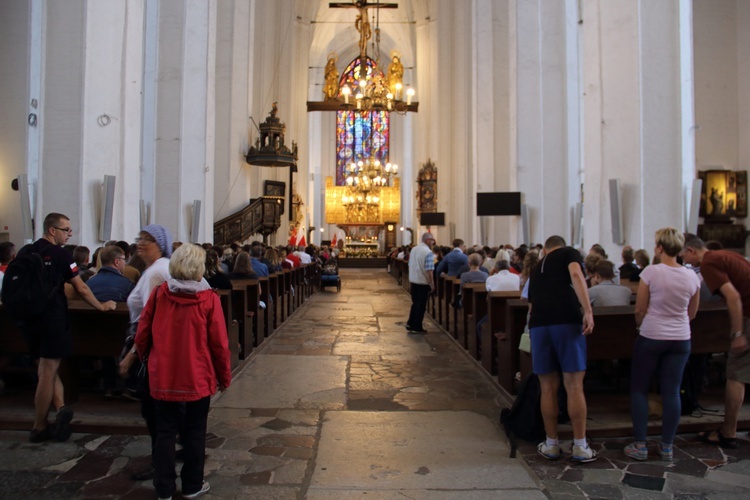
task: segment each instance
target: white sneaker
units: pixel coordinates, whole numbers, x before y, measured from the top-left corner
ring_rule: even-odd
[[[560,458],[561,454],[561,450],[559,445],[547,445],[545,440],[538,445],[537,449],[540,454],[544,457],[550,460],[556,460]]]
[[[592,462],[597,459],[597,453],[587,445],[584,449],[583,447],[574,445],[572,448],[572,459],[578,462],[585,463]]]
[[[196,498],[201,496],[207,493],[210,489],[210,485],[207,481],[203,481],[202,488],[197,492],[190,494],[184,494],[183,492],[183,498]]]

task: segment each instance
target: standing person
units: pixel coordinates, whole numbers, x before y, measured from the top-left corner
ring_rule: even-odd
[[[142,312],[134,345],[142,359],[148,353],[149,390],[155,404],[157,435],[154,458],[155,471],[154,486],[160,498],[171,498],[175,491],[175,437],[179,430],[184,448],[184,463],[181,474],[183,498],[194,498],[209,492],[210,486],[204,479],[205,443],[210,397],[218,390],[222,391],[231,384],[230,357],[226,327],[219,297],[203,277],[205,270],[205,251],[197,245],[185,244],[177,249],[169,262],[170,279],[151,294]]]
[[[720,293],[726,301],[731,324],[730,349],[726,367],[725,410],[725,417],[721,428],[715,431],[699,433],[699,438],[706,442],[733,449],[739,446],[736,436],[738,413],[744,401],[746,383],[750,383],[750,350],[748,350],[748,338],[750,334],[750,263],[742,256],[734,252],[723,250],[708,250],[705,243],[699,238],[693,235],[687,235],[685,243],[685,247],[682,253],[683,260],[695,267],[699,267],[703,279],[712,293]]]
[[[64,291],[64,282],[70,283],[85,302],[100,311],[109,311],[115,309],[116,305],[113,301],[99,302],[78,274],[78,268],[70,253],[61,247],[69,241],[73,231],[68,217],[59,213],[50,213],[45,218],[43,224],[44,235],[35,242],[22,248],[18,253],[17,259],[29,253],[39,254],[43,259],[49,281],[55,286],[56,290],[45,311],[37,317],[24,320],[19,324],[29,345],[30,352],[38,361],[38,383],[35,395],[35,421],[29,437],[30,442],[36,443],[55,438],[59,442],[68,440],[71,433],[69,424],[73,416],[73,410],[65,406],[63,386],[58,374],[61,359],[70,355],[72,350],[72,334],[67,309],[67,301]],[[48,414],[52,404],[57,410],[55,422],[51,427],[48,422]]]
[[[583,271],[583,263],[579,251],[567,245],[561,236],[551,236],[545,241],[544,256],[534,269],[529,280],[530,326],[533,372],[539,376],[541,391],[541,408],[547,439],[538,445],[538,452],[548,459],[559,459],[561,454],[558,438],[558,391],[560,382],[559,371],[563,371],[563,381],[568,397],[568,411],[572,423],[574,439],[571,458],[579,462],[591,462],[598,456],[589,446],[585,437],[587,409],[583,388],[587,357],[586,335],[591,334],[594,326],[593,315]]]
[[[137,256],[142,259],[146,266],[137,284],[128,297],[127,301],[130,315],[130,336],[134,339],[142,311],[153,289],[157,287],[170,278],[169,271],[169,260],[172,250],[172,237],[167,228],[161,225],[153,224],[144,227],[136,238],[137,248]],[[151,438],[152,454],[152,460],[156,441],[156,429],[155,406],[148,390],[140,389],[138,395],[140,399],[142,416],[146,423]],[[120,363],[120,375],[127,375],[131,367],[138,358],[136,350],[134,346],[126,355]],[[154,467],[152,462],[141,469],[134,471],[131,477],[135,480],[146,480],[154,477]]]
[[[680,388],[683,372],[691,350],[691,339],[690,321],[695,317],[699,304],[700,281],[695,272],[680,265],[676,259],[684,244],[684,236],[676,228],[664,228],[656,231],[654,254],[660,257],[660,264],[647,267],[640,275],[635,311],[635,319],[639,329],[639,335],[635,342],[631,375],[631,410],[635,441],[625,448],[624,452],[628,457],[638,460],[645,460],[649,457],[646,445],[648,417],[648,394],[653,376],[658,374],[663,407],[661,453],[662,459],[671,461],[673,457],[673,443],[681,413]]]
[[[431,247],[436,242],[431,232],[426,232],[422,235],[421,243],[413,248],[408,261],[409,271],[410,290],[412,301],[409,318],[405,326],[408,333],[427,333],[423,326],[423,320],[429,295],[435,288],[433,272],[434,268],[434,258]]]

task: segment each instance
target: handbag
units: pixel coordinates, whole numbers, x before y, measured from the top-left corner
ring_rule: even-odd
[[[523,333],[520,338],[518,350],[524,352],[531,353],[531,345],[530,334],[528,333]]]

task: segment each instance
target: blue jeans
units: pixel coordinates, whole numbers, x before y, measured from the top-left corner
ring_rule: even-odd
[[[681,403],[679,393],[684,370],[691,350],[691,340],[676,341],[672,340],[654,340],[639,336],[635,342],[631,374],[631,411],[635,440],[646,442],[649,409],[647,397],[653,376],[658,374],[663,407],[662,424],[662,444],[672,444],[678,427],[681,411]]]

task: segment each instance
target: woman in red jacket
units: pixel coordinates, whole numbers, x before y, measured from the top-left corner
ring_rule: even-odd
[[[181,475],[183,498],[194,498],[207,492],[211,486],[204,479],[205,440],[210,397],[231,384],[230,357],[226,327],[219,296],[214,292],[203,277],[205,269],[205,251],[197,245],[187,244],[178,248],[169,260],[170,279],[153,290],[141,315],[135,342],[139,357],[147,355],[150,392],[156,404],[157,437],[154,458],[155,473],[154,485],[160,498],[171,498],[175,491],[175,436],[180,432],[185,455]],[[178,425],[182,405],[185,409],[184,426]]]

